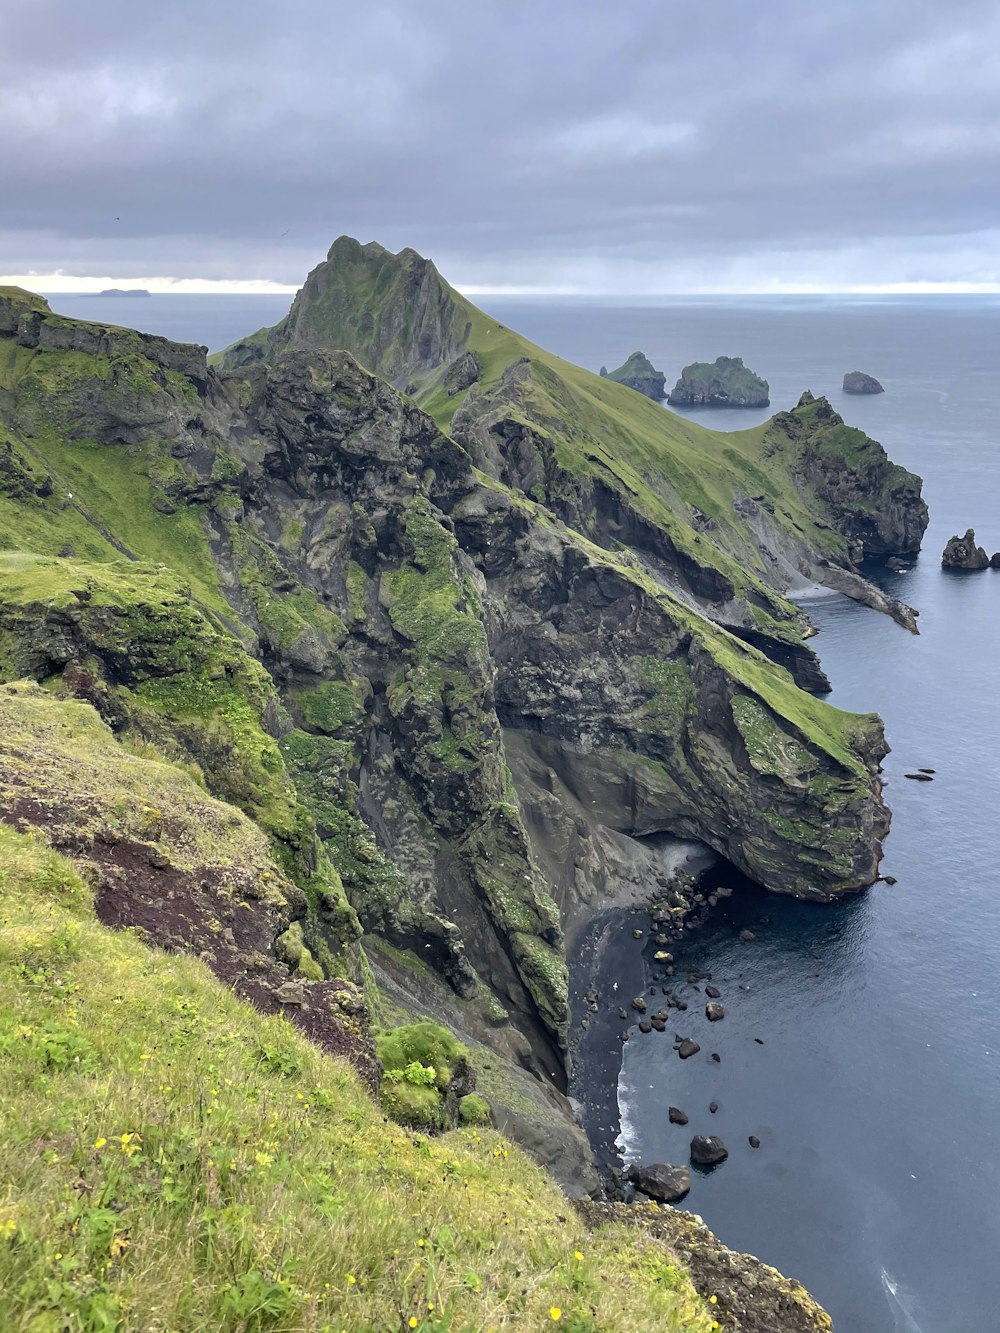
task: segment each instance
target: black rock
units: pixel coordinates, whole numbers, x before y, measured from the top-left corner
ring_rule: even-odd
[[[758,1037],[754,1037],[754,1042],[762,1046],[764,1045],[764,1041]]]
[[[646,1011],[647,1005],[645,998],[640,996],[632,1000],[632,1007],[642,1014]]]
[[[638,1024],[638,1029],[640,1033],[647,1034],[652,1031],[652,1024],[650,1021],[643,1019]]]
[[[632,1182],[638,1191],[660,1202],[673,1203],[685,1197],[690,1190],[690,1174],[687,1168],[660,1163],[647,1166],[630,1165],[626,1178]]]
[[[896,877],[890,876],[883,876],[882,881],[886,884],[890,886],[894,885],[898,882]]]
[[[714,1052],[710,1055],[712,1060],[717,1063],[721,1063],[721,1056],[718,1052]]]
[[[710,1166],[720,1163],[728,1157],[728,1151],[721,1138],[714,1136],[704,1136],[700,1135],[694,1137],[691,1142],[690,1149],[691,1160],[695,1165]]]
[[[719,999],[721,995],[720,989],[708,984],[705,988],[705,994],[710,999]]]
[[[842,387],[844,393],[859,395],[871,395],[884,393],[884,389],[880,382],[871,375],[858,371],[845,373]]]
[[[678,1048],[678,1053],[681,1059],[687,1059],[699,1052],[701,1048],[698,1043],[689,1038],[683,1039]]]
[[[666,1021],[655,1015],[650,1021],[652,1028],[659,1032],[666,1032]]]
[[[719,1108],[719,1103],[713,1100],[709,1105],[709,1110],[711,1114],[715,1114]]]
[[[689,1118],[681,1109],[671,1106],[668,1109],[668,1119],[671,1124],[682,1125],[688,1124]]]
[[[623,1007],[619,1007],[618,1011],[618,1015],[621,1020],[627,1020],[629,1016],[627,1010]]]
[[[969,528],[963,537],[954,536],[948,540],[941,559],[942,567],[977,571],[984,570],[989,567],[991,562],[984,548],[977,546],[974,529]]]
[[[904,776],[908,779],[921,782],[930,782],[934,780],[931,775],[923,772],[914,772],[912,773],[905,773]]]
[[[711,1022],[721,1021],[725,1016],[724,1006],[717,1001],[713,1000],[706,1004],[705,1009],[706,1017]]]
[[[924,767],[919,767],[917,771],[921,772],[921,773],[934,775],[936,772],[936,768]]]
[[[761,1141],[756,1135],[749,1135],[748,1142],[751,1148],[758,1149],[760,1146]]]

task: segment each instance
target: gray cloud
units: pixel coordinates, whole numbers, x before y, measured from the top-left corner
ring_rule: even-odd
[[[947,7],[908,0],[848,0],[822,9],[793,0],[706,0],[699,6],[640,0],[616,8],[595,0],[546,7],[527,0],[357,4],[312,0],[283,5],[255,0],[181,0],[155,7],[115,0],[14,0],[0,11],[0,269],[299,280],[342,230],[431,253],[449,276],[471,283],[572,283],[632,291],[776,277],[847,282],[932,278],[995,279],[1000,169],[1000,14],[993,0],[962,0]]]

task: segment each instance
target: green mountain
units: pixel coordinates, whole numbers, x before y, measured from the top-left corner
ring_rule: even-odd
[[[855,561],[914,549],[926,522],[917,482],[819,399],[736,437],[699,430],[632,392],[535,348],[452,293],[427,260],[341,240],[300,293],[287,320],[228,351],[213,370],[199,347],[54,315],[39,297],[0,291],[0,821],[15,828],[0,852],[4,959],[25,984],[12,1025],[0,1032],[17,1101],[18,1184],[0,1224],[19,1246],[3,1251],[8,1323],[94,1296],[90,1327],[117,1327],[100,1305],[131,1311],[121,1326],[148,1325],[146,1275],[198,1271],[193,1305],[167,1305],[166,1325],[319,1327],[322,1299],[346,1320],[344,1276],[322,1297],[314,1215],[344,1217],[343,1245],[368,1255],[357,1326],[409,1326],[412,1293],[391,1259],[411,1242],[385,1224],[378,1255],[351,1230],[383,1167],[370,1142],[381,1122],[363,1083],[412,1131],[383,1129],[407,1226],[451,1228],[433,1243],[463,1277],[448,1289],[454,1328],[510,1270],[480,1272],[454,1234],[464,1217],[448,1182],[476,1181],[493,1215],[533,1229],[556,1225],[529,1194],[531,1168],[516,1156],[517,1180],[491,1185],[462,1164],[490,1138],[460,1125],[488,1118],[577,1194],[597,1188],[589,1153],[564,1097],[568,1045],[567,942],[624,878],[658,885],[653,911],[668,936],[698,911],[689,882],[663,875],[653,832],[699,838],[772,890],[825,899],[872,882],[888,822],[877,767],[886,750],[879,718],[837,712],[796,685],[823,686],[801,613],[784,597],[793,571],[866,592]],[[355,1173],[305,1186],[331,1138],[271,1140],[258,1194],[237,1144],[263,1138],[252,1111],[214,1086],[274,1107],[305,1068],[310,1106],[326,1087],[333,1134]],[[636,1327],[628,1303],[597,1305],[536,1251],[532,1280],[511,1307],[510,1326],[529,1326],[548,1301],[586,1327]],[[658,1240],[617,1232],[602,1253],[648,1297]],[[86,1181],[102,1218],[63,1215],[47,1201],[32,1221],[25,1200],[61,1198],[67,1169]],[[299,1266],[276,1253],[257,1208],[316,1238]],[[700,1283],[720,1281],[719,1246],[669,1229]],[[681,1328],[708,1327],[680,1275],[655,1308]],[[100,1105],[113,1109],[121,1170],[108,1179],[98,1153]],[[131,1074],[138,1047],[170,1064],[155,1096]],[[175,1088],[185,1108],[219,1106],[220,1139],[173,1106]],[[39,1115],[75,1129],[40,1156]],[[827,1328],[799,1288],[791,1327]],[[203,970],[184,970],[147,946],[198,956]],[[131,1024],[119,1032],[117,994],[136,998]],[[54,1014],[78,984],[77,1023]],[[741,1316],[733,1294],[729,1327],[764,1327]],[[203,967],[237,995],[223,1005]],[[216,1024],[184,1019],[187,1000]],[[300,1304],[281,1307],[286,1279]]]

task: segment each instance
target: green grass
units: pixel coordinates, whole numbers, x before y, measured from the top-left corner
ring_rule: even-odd
[[[148,951],[134,936],[105,931],[92,916],[89,891],[70,865],[35,839],[0,826],[0,1171],[0,1326],[42,1333],[174,1330],[178,1333],[323,1330],[475,1330],[561,1326],[578,1332],[656,1327],[668,1333],[702,1333],[712,1327],[711,1307],[699,1298],[668,1251],[627,1226],[587,1230],[544,1174],[496,1133],[474,1126],[431,1139],[387,1122],[346,1064],[325,1056],[281,1020],[263,1017],[238,1001],[195,960]]]

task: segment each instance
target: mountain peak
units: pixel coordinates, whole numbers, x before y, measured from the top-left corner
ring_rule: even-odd
[[[220,361],[227,370],[259,360],[271,361],[293,347],[349,351],[363,366],[399,387],[453,359],[465,349],[470,334],[470,311],[466,302],[440,275],[432,262],[408,247],[395,254],[376,241],[363,243],[345,234],[334,241],[325,260],[311,271],[283,321],[227,348]]]

